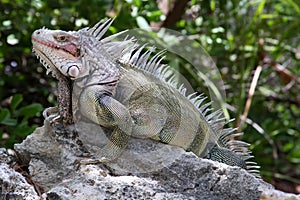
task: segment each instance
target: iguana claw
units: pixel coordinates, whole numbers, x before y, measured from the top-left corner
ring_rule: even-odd
[[[54,124],[54,123],[59,121],[61,117],[59,114],[58,108],[56,107],[48,107],[50,108],[46,108],[43,112],[42,114],[46,121],[47,120],[51,123],[49,124]]]

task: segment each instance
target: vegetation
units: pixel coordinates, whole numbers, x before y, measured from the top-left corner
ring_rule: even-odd
[[[226,0],[222,1],[188,0],[174,0],[165,5],[166,0],[159,1],[131,0],[122,1],[104,0],[77,1],[49,0],[15,1],[0,0],[0,124],[0,145],[7,148],[13,148],[13,144],[21,141],[38,126],[42,124],[41,111],[45,108],[56,104],[55,80],[45,75],[45,71],[31,52],[31,33],[35,30],[44,26],[53,29],[77,30],[85,26],[94,24],[102,18],[117,16],[113,26],[109,31],[113,33],[126,29],[139,28],[145,28],[145,26],[168,27],[195,38],[214,60],[218,67],[226,86],[227,102],[231,117],[237,119],[234,125],[247,134],[242,138],[250,144],[255,156],[255,160],[261,167],[261,173],[264,178],[282,190],[299,194],[300,176],[300,53],[300,0],[278,0],[272,1],[260,0],[248,1]],[[189,72],[183,62],[179,61],[176,66],[189,81],[195,77]],[[199,85],[199,81],[195,81],[194,87],[204,87]]]

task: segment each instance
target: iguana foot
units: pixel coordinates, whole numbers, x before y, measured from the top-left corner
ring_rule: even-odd
[[[60,120],[61,116],[59,114],[58,108],[56,107],[48,107],[50,108],[46,108],[43,112],[42,114],[45,119],[45,120],[49,121],[51,125]]]

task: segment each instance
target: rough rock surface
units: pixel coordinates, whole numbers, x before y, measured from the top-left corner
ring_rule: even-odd
[[[20,144],[14,145],[19,159],[24,163],[28,164],[32,180],[46,191],[43,195],[44,199],[128,199],[300,199],[298,195],[288,194],[275,190],[268,184],[256,178],[244,170],[237,167],[232,167],[197,157],[193,154],[184,151],[180,148],[154,142],[150,140],[132,139],[126,150],[119,159],[113,162],[104,164],[97,164],[79,165],[79,160],[87,159],[88,152],[94,148],[88,145],[83,146],[72,126],[65,130],[60,126],[53,128],[46,121],[45,125],[30,135]],[[39,199],[31,185],[27,184],[22,176],[13,170],[1,158],[0,172],[1,194],[18,195],[24,199]],[[12,179],[7,178],[8,176],[17,177]]]
[[[26,181],[24,176],[12,169],[11,165],[13,162],[13,158],[10,156],[8,156],[5,149],[1,148],[0,151],[0,199],[2,200],[7,199],[22,200],[26,199],[27,200],[38,200],[40,199],[36,192],[35,191],[33,186],[28,183]]]

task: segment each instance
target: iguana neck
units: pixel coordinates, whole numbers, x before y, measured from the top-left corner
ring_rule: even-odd
[[[100,47],[95,48],[95,46],[90,44],[91,43],[83,43],[82,48],[82,59],[83,67],[89,69],[88,73],[84,76],[74,81],[81,87],[85,87],[93,85],[109,85],[112,83],[117,82],[120,78],[121,74],[120,65],[113,61],[115,60],[110,59],[109,55],[105,53],[105,49],[104,49]],[[103,52],[100,55],[99,52]]]

